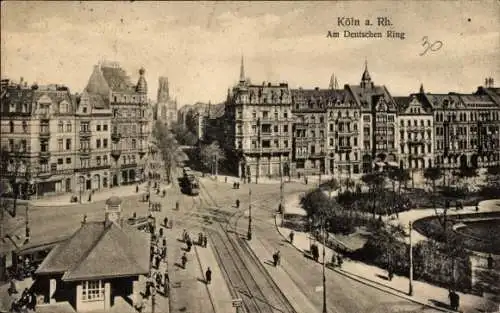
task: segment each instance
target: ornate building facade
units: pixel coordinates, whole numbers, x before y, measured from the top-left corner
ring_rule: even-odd
[[[423,99],[424,93],[422,86],[418,94],[413,94],[408,97],[395,97],[398,107],[399,139],[399,161],[400,167],[420,170],[434,166],[434,139],[432,106],[431,108]]]
[[[360,124],[361,131],[362,173],[370,172],[374,168],[380,168],[389,165],[397,166],[398,145],[396,116],[397,114],[395,101],[385,86],[374,85],[365,63],[365,69],[363,73],[360,85],[346,85],[345,87],[350,101],[354,101],[360,109],[361,117]]]
[[[236,160],[233,166],[238,172],[239,176],[254,181],[258,181],[259,177],[267,177],[285,175],[289,172],[292,153],[292,126],[291,95],[286,82],[275,85],[271,84],[253,85],[246,80],[244,74],[243,58],[241,62],[239,83],[228,94],[224,116],[226,123],[224,123],[225,129],[223,133],[226,139],[221,142],[229,153],[229,159]]]
[[[75,140],[75,104],[68,88],[61,85],[53,85],[39,86],[35,84],[29,87],[21,78],[20,84],[9,83],[3,88],[1,103],[1,148],[8,153],[8,157],[2,160],[2,176],[14,183],[16,190],[21,198],[35,197],[71,192],[75,189],[74,170],[77,165],[75,156],[77,151]]]
[[[75,169],[77,188],[80,198],[85,191],[94,190],[98,190],[111,187],[110,171],[112,162],[111,155],[111,128],[112,112],[109,102],[99,94],[90,93],[85,90],[77,99],[76,122],[76,144],[78,148],[77,159],[79,163],[79,167]]]
[[[117,63],[103,63],[95,66],[86,88],[87,92],[99,95],[109,102],[112,111],[111,128],[111,155],[113,159],[111,163],[111,186],[135,183],[144,178],[144,167],[146,163],[144,158],[148,151],[148,143],[151,133],[151,109],[147,97],[147,83],[144,76],[146,72],[142,67],[139,71],[139,78],[136,84],[132,83],[124,70]]]

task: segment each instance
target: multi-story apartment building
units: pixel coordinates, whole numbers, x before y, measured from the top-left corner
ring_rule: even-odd
[[[292,127],[291,96],[287,83],[281,83],[277,85],[263,83],[262,85],[252,85],[245,78],[243,61],[242,59],[240,71],[240,81],[228,96],[225,113],[225,140],[221,143],[228,152],[229,160],[236,160],[234,167],[238,172],[240,177],[258,181],[259,177],[287,175],[290,168],[292,141]]]
[[[10,156],[6,170],[2,175],[16,182],[15,186],[18,190],[21,197],[37,197],[73,191],[75,187],[74,174],[76,149],[75,140],[75,104],[68,88],[60,85],[39,86],[34,83],[30,88],[22,80],[20,84],[8,84],[2,92],[1,119],[1,137],[2,147],[10,152]]]
[[[399,141],[398,151],[399,155],[399,164],[401,168],[418,169],[424,169],[434,166],[434,139],[432,107],[423,99],[424,93],[422,85],[418,94],[412,94],[408,97],[395,97],[398,107]]]
[[[334,154],[335,165],[330,164],[330,174],[336,173],[344,177],[351,177],[352,173],[356,175],[361,173],[361,153],[360,120],[360,108],[346,90],[335,90],[335,95],[328,107],[328,146],[331,147],[333,143],[335,147]],[[332,140],[331,135],[333,131],[334,140]]]
[[[159,83],[157,97],[157,102],[154,109],[155,111],[155,120],[159,120],[164,122],[169,127],[176,123],[178,119],[177,113],[178,113],[177,105],[177,101],[171,98],[169,88],[169,82],[167,77],[159,77]]]
[[[360,85],[345,85],[348,101],[354,101],[361,111],[361,120],[362,164],[362,173],[370,172],[373,168],[380,168],[386,165],[398,166],[397,149],[398,142],[396,117],[397,113],[396,108],[396,103],[385,86],[378,86],[372,81],[366,64],[362,76]]]
[[[112,113],[109,101],[99,94],[94,94],[84,90],[82,94],[77,97],[76,122],[75,130],[76,134],[77,158],[76,162],[79,163],[75,171],[77,190],[81,195],[84,191],[93,190],[97,190],[110,187],[111,147],[111,125]]]
[[[500,102],[498,102],[498,92],[493,88],[486,88],[480,87],[475,94],[460,94],[456,93],[442,94],[423,93],[422,100],[432,107],[434,118],[434,144],[435,164],[446,169],[454,169],[462,167],[484,167],[499,164],[499,154]]]
[[[145,156],[148,150],[148,141],[151,134],[152,111],[147,98],[147,84],[144,76],[145,71],[142,67],[139,71],[139,78],[137,84],[132,83],[124,70],[117,63],[104,63],[95,66],[86,88],[87,92],[100,95],[109,102],[112,111],[111,128],[111,155],[113,159],[111,166],[111,182],[112,186],[134,183],[144,178]]]

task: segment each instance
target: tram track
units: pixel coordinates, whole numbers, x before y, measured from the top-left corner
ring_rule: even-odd
[[[228,216],[225,222],[218,222],[216,227],[204,227],[208,230],[208,235],[213,246],[218,248],[213,250],[216,258],[221,268],[224,277],[229,287],[232,297],[237,297],[242,299],[243,307],[247,313],[297,313],[291,304],[269,275],[267,271],[243,238],[236,233],[238,220],[245,215],[247,208],[243,208]],[[204,184],[200,182],[200,203],[203,201],[209,206],[220,208],[215,197],[212,196]],[[250,204],[257,206],[260,203],[269,201],[275,199],[274,193],[272,196],[254,201]],[[234,226],[230,225],[232,221],[236,222]],[[234,233],[229,233],[230,229]]]

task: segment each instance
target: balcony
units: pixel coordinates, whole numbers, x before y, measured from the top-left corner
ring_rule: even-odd
[[[121,139],[121,135],[118,133],[113,133],[115,132],[111,133],[111,140],[114,142],[116,142],[120,140]]]
[[[91,131],[88,129],[84,129],[79,131],[79,135],[82,137],[90,137],[91,135]]]
[[[135,168],[137,167],[137,163],[129,163],[127,164],[122,164],[121,167],[123,169]]]
[[[121,149],[119,148],[112,148],[111,152],[111,156],[116,159],[120,157],[121,153]]]
[[[50,151],[42,151],[40,152],[39,153],[39,158],[46,159],[50,158],[51,154]]]
[[[109,169],[111,165],[107,164],[103,164],[101,165],[93,165],[91,166],[78,168],[74,169],[74,172],[77,173],[87,173],[87,172],[100,170]]]
[[[352,150],[352,146],[341,146],[337,145],[335,149],[336,152],[338,153],[342,153],[351,152]]]
[[[44,111],[40,112],[40,119],[45,120],[49,120],[50,118],[50,112],[48,111]]]
[[[44,128],[46,127],[42,128],[41,128],[39,133],[39,137],[42,138],[49,138],[50,136],[50,129],[48,127]]]
[[[309,154],[309,158],[322,158],[326,157],[326,152],[322,151],[318,152],[311,153]]]
[[[80,155],[83,156],[89,156],[91,151],[90,148],[86,147],[84,148],[80,148],[79,151]]]

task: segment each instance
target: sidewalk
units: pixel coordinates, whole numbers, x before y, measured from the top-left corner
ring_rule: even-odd
[[[203,278],[208,267],[210,267],[212,274],[212,283],[206,285],[207,290],[216,313],[222,313],[235,311],[232,305],[233,298],[227,285],[210,244],[209,242],[206,249],[195,245],[194,247],[202,275]]]
[[[136,193],[136,184],[116,187],[102,190],[103,191],[98,191],[93,194],[90,202],[88,201],[90,192],[86,191],[82,193],[82,200],[81,204],[88,204],[106,200],[112,196],[117,196],[124,198],[147,192],[147,183],[139,184],[139,193]],[[74,193],[67,193],[60,195],[43,198],[29,201],[30,204],[37,207],[49,207],[60,206],[77,205],[81,202],[70,202],[72,195],[80,196],[78,192]],[[171,188],[171,185],[160,184],[160,190]],[[154,194],[152,190],[150,194]]]
[[[270,266],[268,262],[271,262],[270,257],[274,251],[267,250],[259,239],[256,237],[252,240],[247,242],[252,250],[258,258],[276,284],[284,293],[290,303],[297,312],[315,312],[316,309],[312,303],[293,281],[287,273],[279,265],[278,267]],[[284,258],[281,263],[286,265],[287,261]]]
[[[377,267],[354,261],[345,258],[341,269],[335,268],[329,268],[362,283],[402,298],[431,307],[444,312],[452,312],[447,309],[442,307],[449,303],[448,296],[448,289],[437,287],[427,283],[418,281],[413,281],[413,296],[408,295],[409,282],[408,278],[395,275],[391,282],[386,279],[386,271]],[[467,294],[459,293],[460,297],[460,312],[469,313],[481,311],[485,312],[495,312],[499,309],[498,305],[480,297]],[[294,231],[295,235],[293,245],[302,253],[309,250],[310,241],[309,234],[302,232]],[[276,226],[278,230],[285,239],[289,238],[290,229]],[[332,249],[325,247],[327,264],[330,261],[333,253]],[[280,225],[281,221],[281,217],[276,214],[276,225]],[[321,252],[323,248],[322,244],[317,242]],[[323,262],[322,257],[322,253],[320,253],[319,262]]]

